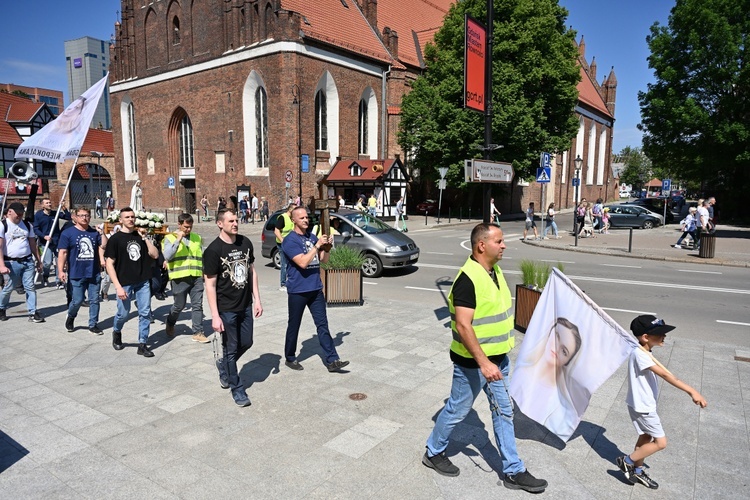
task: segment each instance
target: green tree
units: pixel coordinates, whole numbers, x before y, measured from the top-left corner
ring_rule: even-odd
[[[580,81],[574,32],[565,27],[567,11],[554,0],[496,0],[494,4],[493,85],[492,101],[493,107],[492,136],[494,142],[505,147],[492,153],[492,160],[511,161],[518,176],[528,178],[537,166],[540,152],[566,150],[577,131],[578,123],[573,112],[578,96],[576,85]],[[437,167],[449,166],[448,185],[459,186],[463,183],[463,160],[482,156],[481,146],[484,142],[484,115],[463,108],[464,22],[465,12],[481,22],[486,19],[486,0],[466,0],[453,4],[432,44],[428,44],[425,50],[426,71],[413,82],[412,90],[403,99],[399,143],[408,152],[411,163],[428,180],[437,179]]]
[[[654,174],[654,169],[650,159],[644,154],[640,148],[634,148],[630,146],[625,146],[617,156],[617,160],[625,164],[625,168],[620,176],[620,184],[630,184],[636,187],[640,187],[651,179]]]
[[[640,127],[644,132],[644,151],[655,164],[692,183],[700,183],[709,194],[719,194],[725,213],[738,213],[750,185],[750,73],[745,51],[750,29],[750,0],[677,0],[666,26],[654,24],[647,39],[651,52],[648,65],[654,70],[656,82],[648,85],[647,91],[639,93],[642,121]]]

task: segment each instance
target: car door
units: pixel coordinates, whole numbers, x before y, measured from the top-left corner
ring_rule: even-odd
[[[361,251],[365,251],[365,240],[364,233],[347,219],[345,218],[339,218],[340,222],[338,230],[340,234],[334,236],[334,245],[345,245],[353,247]]]

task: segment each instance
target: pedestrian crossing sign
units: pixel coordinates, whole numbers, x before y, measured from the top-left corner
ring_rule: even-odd
[[[541,183],[550,183],[551,169],[552,168],[546,167],[544,168],[537,168],[536,182]]]

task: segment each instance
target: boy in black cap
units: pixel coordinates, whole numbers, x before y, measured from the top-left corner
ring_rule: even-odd
[[[626,400],[632,421],[639,435],[634,452],[616,459],[617,464],[631,483],[636,484],[640,483],[651,489],[658,489],[658,483],[651,479],[642,468],[645,458],[666,448],[667,440],[656,410],[656,401],[658,394],[657,375],[675,387],[688,393],[695,404],[705,409],[707,402],[699,392],[677,378],[650,354],[654,346],[662,346],[667,333],[675,328],[652,315],[640,315],[632,321],[630,327],[640,344],[640,348],[633,351],[628,359],[628,392]]]

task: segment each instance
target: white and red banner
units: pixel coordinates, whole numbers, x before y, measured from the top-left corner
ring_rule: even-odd
[[[15,158],[20,160],[27,159],[34,159],[58,163],[70,158],[77,158],[87,135],[96,108],[107,84],[108,78],[107,74],[68,106],[59,116],[23,142],[16,151]]]
[[[568,440],[577,428],[593,394],[618,368],[639,344],[634,336],[619,325],[559,270],[554,268],[531,319],[517,357],[510,385],[510,393],[523,413],[548,429],[564,441]]]

